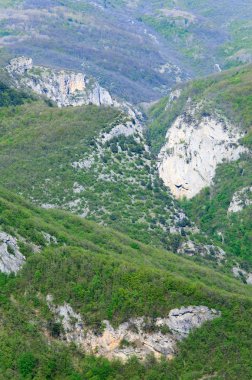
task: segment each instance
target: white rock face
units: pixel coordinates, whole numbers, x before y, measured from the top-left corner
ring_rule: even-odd
[[[65,337],[68,342],[74,342],[80,345],[85,338],[85,333],[83,329],[83,323],[80,315],[74,312],[71,306],[66,303],[60,306],[55,306],[53,302],[53,298],[51,295],[47,295],[46,299],[49,309],[55,314],[57,322],[61,323],[65,333]]]
[[[134,355],[143,360],[148,354],[153,353],[158,359],[162,355],[169,359],[173,357],[176,353],[176,346],[178,341],[187,337],[191,330],[199,327],[205,322],[221,316],[221,313],[215,310],[211,310],[204,306],[192,306],[171,310],[167,318],[159,318],[155,320],[151,320],[148,318],[133,318],[126,322],[119,325],[118,328],[113,328],[108,320],[103,321],[104,328],[102,332],[98,334],[86,328],[84,323],[80,315],[74,312],[70,305],[66,304],[59,306],[54,306],[52,296],[48,295],[47,302],[50,309],[55,315],[57,321],[62,323],[64,331],[64,338],[69,342],[75,342],[87,352],[104,356],[110,359],[117,358],[125,360]]]
[[[11,76],[16,82],[17,86],[21,86],[29,88],[39,95],[43,95],[57,103],[58,107],[69,106],[79,106],[87,104],[110,106],[115,104],[108,91],[101,87],[99,84],[82,74],[64,70],[58,71],[39,66],[34,66],[31,58],[19,57],[18,58],[12,59],[6,69]]]
[[[25,261],[25,258],[20,251],[17,242],[16,238],[15,238],[8,234],[4,232],[0,232],[0,272],[8,274],[13,273],[17,273],[21,268]]]
[[[197,108],[189,109],[182,115],[177,118],[167,133],[166,138],[166,143],[159,153],[159,174],[160,176],[176,198],[186,197],[191,198],[197,194],[205,187],[209,186],[214,176],[217,165],[221,163],[236,160],[240,157],[241,154],[247,150],[238,143],[243,134],[226,121],[222,120],[217,116],[202,116],[199,120],[196,116]]]
[[[220,313],[213,309],[209,309],[208,307],[202,306],[190,306],[188,307],[183,307],[179,309],[174,309],[169,313],[169,317],[166,323],[171,330],[177,332],[181,337],[185,337],[189,334],[192,329],[199,328],[203,323],[207,321],[212,320],[220,315]]]
[[[76,182],[75,182],[73,187],[73,191],[75,194],[79,194],[83,192],[85,189],[85,187]],[[73,167],[75,167],[74,165],[73,163]]]
[[[246,187],[238,191],[234,194],[231,202],[229,206],[228,211],[230,213],[235,213],[241,211],[246,207],[252,205],[252,186],[248,187]]]

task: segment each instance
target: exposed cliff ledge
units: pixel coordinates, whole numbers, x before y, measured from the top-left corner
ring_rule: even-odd
[[[8,274],[13,273],[17,273],[25,262],[25,258],[20,251],[17,242],[16,238],[4,232],[0,232],[0,272]]]
[[[68,106],[78,106],[88,104],[111,106],[116,103],[112,98],[107,90],[101,87],[98,83],[82,74],[69,71],[57,71],[49,68],[38,66],[34,66],[31,58],[19,57],[11,60],[9,64],[6,68],[9,74],[15,81],[18,87],[25,87],[29,88],[39,95],[43,95],[55,102],[56,102],[59,107]]]
[[[169,129],[166,136],[166,143],[159,153],[159,175],[167,186],[169,186],[173,194],[177,198],[185,197],[191,198],[197,194],[205,187],[209,186],[214,176],[217,165],[226,161],[230,161],[237,160],[246,149],[239,144],[239,139],[244,135],[227,121],[217,115],[208,115],[198,116],[200,113],[200,106],[189,108],[181,115],[177,118]]]
[[[104,328],[100,334],[95,333],[86,327],[80,315],[75,312],[70,305],[66,304],[59,306],[54,305],[52,295],[47,295],[47,302],[57,321],[62,323],[63,331],[62,339],[75,343],[81,348],[90,353],[104,356],[110,359],[117,358],[125,360],[134,355],[143,360],[148,354],[153,353],[157,358],[164,356],[170,360],[176,354],[178,341],[187,337],[191,330],[201,327],[204,322],[212,320],[220,316],[222,314],[214,309],[210,309],[204,306],[191,306],[171,310],[167,318],[158,318],[154,320],[142,317],[138,318],[133,318],[128,321],[121,324],[116,328],[112,327],[109,321],[103,321]]]

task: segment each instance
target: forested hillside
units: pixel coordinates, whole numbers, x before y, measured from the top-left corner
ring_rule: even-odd
[[[0,378],[5,379],[124,379],[128,378],[141,379],[178,379],[176,378],[198,379],[205,375],[218,379],[222,378],[233,379],[241,375],[243,379],[251,379],[250,335],[251,292],[249,288],[229,278],[167,252],[151,248],[113,231],[63,212],[37,209],[18,197],[1,190],[0,206],[1,210],[1,230],[16,238],[20,249],[26,260],[17,276],[7,276],[1,273],[1,333]],[[154,318],[166,316],[172,308],[187,305],[204,305],[222,312],[221,316],[192,333],[178,345],[177,357],[172,361],[157,362],[151,357],[143,364],[132,358],[125,364],[82,354],[80,347],[64,343],[62,329],[50,310],[46,301],[47,294],[53,295],[55,304],[69,303],[76,312],[80,313],[87,327],[102,332],[101,320],[108,319],[115,327],[119,323],[133,317],[142,316]],[[153,334],[149,326],[148,334]]]
[[[252,302],[252,3],[246,0],[0,0],[0,354],[0,380],[252,380],[252,335],[251,324]]]

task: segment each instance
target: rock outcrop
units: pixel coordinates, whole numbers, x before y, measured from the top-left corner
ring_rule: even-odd
[[[7,274],[15,273],[16,274],[21,268],[25,261],[25,258],[20,251],[17,242],[16,238],[4,232],[0,232],[0,272]]]
[[[116,328],[111,325],[109,321],[103,321],[103,328],[100,333],[94,332],[87,328],[80,315],[74,312],[71,306],[67,304],[60,306],[55,306],[53,302],[53,297],[48,294],[47,299],[48,306],[55,316],[56,320],[61,323],[64,331],[62,338],[75,343],[86,352],[107,357],[108,359],[118,358],[124,361],[135,354],[141,360],[151,353],[158,358],[164,356],[169,359],[175,355],[177,350],[176,346],[178,341],[187,337],[190,331],[201,326],[204,322],[212,320],[222,314],[214,309],[210,309],[204,306],[191,306],[171,310],[167,318],[158,318],[154,320],[145,317],[133,318],[128,321],[121,324]]]
[[[6,68],[7,70],[10,74],[23,75],[28,71],[32,69],[33,67],[33,62],[31,58],[25,57],[19,57],[11,60],[9,64]]]
[[[15,82],[17,86],[28,88],[40,95],[45,96],[56,103],[59,107],[68,106],[79,106],[87,104],[93,104],[99,106],[111,106],[116,104],[110,95],[108,91],[103,88],[96,82],[92,79],[87,77],[81,73],[77,73],[70,71],[58,71],[48,68],[40,66],[34,66],[31,58],[19,57],[11,60],[9,64],[6,68],[9,74]]]
[[[58,243],[57,238],[54,236],[46,232],[42,231],[42,234],[46,242],[46,245],[52,245],[50,244],[57,245]]]
[[[252,205],[252,186],[248,186],[236,192],[235,193],[229,206],[228,211],[230,213],[234,213],[242,211],[245,207]]]
[[[178,254],[181,254],[186,255],[191,257],[200,255],[199,256],[207,258],[208,257],[215,260],[219,263],[223,262],[226,258],[226,254],[223,249],[213,245],[202,244],[193,242],[192,240],[188,240],[188,241],[183,242],[177,251]]]
[[[121,136],[130,137],[128,136],[133,136],[135,140],[135,141],[140,142],[138,141],[143,140],[143,127],[140,121],[135,113],[132,113],[133,111],[129,109],[124,110],[127,112],[130,119],[131,120],[125,120],[124,124],[123,122],[114,126],[109,132],[105,133],[101,133],[98,139],[98,142],[103,145],[107,142],[112,140],[117,137]]]
[[[232,268],[232,272],[234,276],[234,277],[238,278],[248,285],[252,285],[252,273],[247,271],[243,269],[237,264],[237,265]]]
[[[243,146],[239,145],[239,139],[244,135],[239,131],[226,120],[222,119],[217,115],[208,115],[198,116],[201,110],[199,105],[198,107],[191,107],[176,119],[168,131],[166,137],[166,143],[161,150],[158,158],[159,174],[160,176],[176,198],[180,198],[184,196],[187,198],[192,198],[204,188],[210,185],[214,176],[217,165],[221,163],[236,160],[240,157],[241,154],[247,150]]]

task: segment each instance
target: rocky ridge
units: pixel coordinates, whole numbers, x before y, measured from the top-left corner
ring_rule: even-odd
[[[112,98],[108,91],[101,87],[97,82],[81,73],[76,73],[72,71],[66,71],[64,70],[58,71],[48,68],[40,66],[34,66],[31,58],[23,57],[18,57],[11,60],[9,64],[6,68],[7,71],[18,87],[23,87],[28,88],[40,95],[45,96],[56,103],[58,107],[71,106],[78,106],[92,104],[99,106],[112,106],[118,104]]]
[[[221,316],[221,312],[202,306],[191,306],[171,310],[167,318],[163,318],[151,319],[147,317],[132,318],[128,321],[121,324],[115,329],[107,320],[103,320],[103,328],[100,333],[96,333],[86,327],[81,316],[74,311],[71,306],[66,303],[57,307],[54,303],[52,295],[47,295],[47,301],[48,307],[55,317],[56,321],[62,324],[63,330],[61,338],[69,342],[74,342],[86,352],[107,357],[109,359],[118,358],[124,361],[130,357],[135,355],[142,360],[149,354],[153,353],[157,359],[164,355],[168,359],[173,358],[177,351],[177,342],[187,337],[191,331],[202,326],[206,321],[210,321]]]
[[[200,114],[203,109],[203,105],[189,105],[184,113],[177,118],[167,132],[166,137],[166,142],[158,156],[159,175],[167,186],[171,189],[172,194],[177,198],[185,197],[190,199],[200,192],[203,188],[210,185],[214,176],[217,165],[226,162],[237,160],[242,153],[246,152],[246,148],[240,145],[239,140],[245,135],[230,123],[230,122],[216,114]]]

